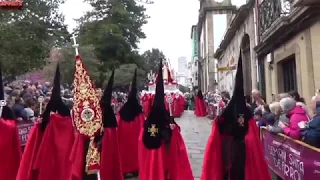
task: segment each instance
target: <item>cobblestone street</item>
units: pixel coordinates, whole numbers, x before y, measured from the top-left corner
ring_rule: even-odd
[[[189,158],[190,160],[195,180],[199,180],[201,175],[203,160],[204,152],[208,137],[209,137],[211,130],[211,120],[205,117],[200,118],[196,118],[193,112],[194,111],[185,111],[182,117],[178,119],[176,119],[177,122],[181,127],[182,134],[184,138],[186,145],[188,149]]]
[[[209,137],[211,130],[211,120],[205,117],[200,118],[196,118],[193,112],[194,111],[185,111],[182,117],[181,118],[177,118],[175,119],[177,123],[181,126],[181,131],[187,147],[190,161],[195,179],[196,180],[200,180],[201,173],[203,161],[204,152],[208,137]],[[136,178],[131,178],[129,179],[125,179],[128,180],[139,180]]]

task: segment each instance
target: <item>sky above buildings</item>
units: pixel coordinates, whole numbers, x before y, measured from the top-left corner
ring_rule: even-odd
[[[141,40],[139,47],[141,53],[149,49],[158,48],[163,51],[165,55],[169,58],[173,68],[177,69],[178,63],[178,57],[185,56],[190,61],[192,51],[191,32],[191,26],[197,24],[199,6],[200,8],[199,0],[154,0],[154,4],[150,5],[146,5],[147,13],[150,17],[147,24],[142,28],[148,38]],[[68,29],[71,33],[77,25],[74,20],[82,16],[85,12],[90,10],[90,5],[81,2],[83,0],[66,0],[65,4],[60,7],[61,11],[65,16],[65,20],[69,27]],[[226,30],[226,19],[225,15],[214,15],[214,44],[216,49],[218,47]],[[232,0],[232,3],[237,6],[243,5],[247,0]]]

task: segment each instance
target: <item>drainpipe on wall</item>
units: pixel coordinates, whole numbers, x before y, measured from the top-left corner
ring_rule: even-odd
[[[255,44],[254,47],[256,47],[260,41],[260,29],[259,25],[260,27],[259,20],[259,7],[258,9],[260,2],[260,0],[255,0],[255,4],[253,9],[254,21],[254,26],[255,38],[255,42],[254,40]],[[255,62],[256,72],[257,80],[256,85],[258,89],[260,83],[259,66],[257,54],[255,54]]]

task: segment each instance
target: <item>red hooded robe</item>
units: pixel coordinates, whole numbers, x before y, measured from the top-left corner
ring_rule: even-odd
[[[196,95],[195,106],[195,115],[198,117],[203,117],[207,115],[206,107],[205,102],[203,98],[203,96],[201,90],[199,90],[197,96]]]
[[[100,170],[100,174],[101,180],[124,180],[123,175],[121,167],[121,161],[120,157],[118,140],[117,127],[117,121],[111,106],[110,107],[111,100],[113,83],[114,79],[114,69],[109,80],[103,96],[101,100],[103,125],[104,129],[101,142],[101,149]],[[101,136],[98,136],[98,139],[101,139]],[[99,141],[101,140],[96,140]]]
[[[208,141],[205,153],[202,175],[200,180],[269,180],[271,179],[266,162],[264,161],[264,157],[260,140],[259,139],[258,128],[253,118],[253,115],[249,107],[246,106],[243,84],[242,61],[241,53],[240,51],[237,73],[235,79],[235,86],[232,98],[225,109],[223,111],[214,121],[211,134]]]
[[[64,180],[68,178],[70,173],[71,162],[69,160],[71,148],[74,141],[74,131],[72,121],[70,115],[70,111],[62,101],[60,94],[60,78],[59,63],[57,66],[51,98],[43,114],[43,117],[41,123],[36,123],[29,137],[21,165],[18,176],[19,180]]]
[[[18,131],[16,124],[14,120],[5,120],[1,118],[0,121],[0,138],[1,136],[0,145],[0,179],[3,180],[16,180],[16,176],[18,171],[19,166],[21,157],[21,149]]]
[[[151,111],[145,122],[143,129],[141,131],[139,139],[139,180],[194,180],[185,146],[178,126],[172,130],[170,127],[170,114],[166,111],[164,101],[164,91],[161,67],[162,67],[162,61],[160,61],[160,65],[156,89],[156,93]]]
[[[139,103],[137,97],[137,89],[136,85],[137,77],[137,69],[135,72],[131,85],[132,84],[131,90],[128,97],[128,101],[124,105],[120,111],[117,117],[118,121],[118,132],[119,146],[122,168],[123,174],[134,173],[138,172],[139,167],[138,162],[138,138],[144,122],[144,116],[142,112],[142,108]]]

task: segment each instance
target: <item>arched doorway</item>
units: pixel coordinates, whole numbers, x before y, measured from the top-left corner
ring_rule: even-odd
[[[252,78],[251,71],[252,73],[251,64],[251,51],[250,42],[250,38],[248,34],[245,34],[242,39],[241,48],[243,63],[243,67],[244,85],[244,89],[245,95],[251,95],[252,87]]]

